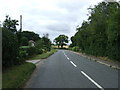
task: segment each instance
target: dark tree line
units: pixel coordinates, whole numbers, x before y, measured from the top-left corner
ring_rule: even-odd
[[[28,41],[32,40],[36,42],[37,41],[42,38],[39,37],[39,34],[33,33],[35,32],[27,31],[23,31],[21,32],[17,32],[18,41],[20,46],[27,46],[28,45]]]
[[[105,56],[111,58],[111,59],[120,60],[120,4],[119,4],[116,2],[112,2],[104,3],[106,2],[101,2],[93,8],[89,8],[90,12],[90,17],[89,15],[88,21],[84,21],[81,26],[77,28],[77,33],[72,37],[71,38],[72,44],[70,45],[71,47],[78,46],[80,51],[83,52],[97,56]]]

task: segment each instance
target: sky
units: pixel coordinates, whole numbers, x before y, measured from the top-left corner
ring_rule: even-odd
[[[52,41],[58,36],[61,34],[64,34],[68,36],[69,38],[75,34],[77,26],[82,24],[83,20],[87,20],[88,16],[88,8],[91,6],[97,5],[98,3],[104,1],[102,0],[1,0],[0,3],[0,19],[1,23],[5,20],[5,16],[8,15],[12,18],[10,19],[15,19],[19,20],[20,19],[20,15],[22,15],[23,27],[23,31],[29,30],[27,31],[32,31],[40,35],[41,38],[44,34],[48,33],[51,40]],[[18,29],[20,28],[18,27],[17,27]]]

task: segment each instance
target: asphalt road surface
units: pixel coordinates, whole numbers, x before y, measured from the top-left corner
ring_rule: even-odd
[[[35,71],[30,79],[27,83],[25,87],[26,88],[98,88],[102,90],[105,90],[105,88],[118,88],[118,70],[112,68],[99,63],[94,61],[89,60],[86,58],[69,51],[65,50],[60,50],[48,58],[46,59],[41,61],[38,65]]]

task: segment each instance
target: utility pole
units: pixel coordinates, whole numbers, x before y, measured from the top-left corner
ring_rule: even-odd
[[[22,32],[22,15],[20,15],[20,32]]]
[[[1,20],[0,22],[0,27],[2,27]]]
[[[20,29],[18,34],[18,38],[19,46],[21,45],[21,39],[22,27],[22,15],[20,15]]]

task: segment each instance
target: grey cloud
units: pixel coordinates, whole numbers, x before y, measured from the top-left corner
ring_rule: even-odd
[[[1,8],[4,10],[0,10],[1,13],[7,13],[11,16],[12,14],[14,17],[20,15],[18,14],[22,14],[23,16],[23,29],[25,30],[29,30],[33,31],[37,33],[41,36],[45,33],[49,33],[50,34],[49,36],[51,40],[52,40],[60,34],[65,34],[69,36],[73,35],[75,33],[75,29],[77,25],[82,23],[82,21],[87,19],[86,12],[87,12],[86,10],[90,5],[91,3],[89,2],[95,2],[98,0],[54,0],[56,1],[52,0],[50,1],[48,0],[49,4],[45,5],[41,5],[43,4],[41,3],[46,4],[46,2],[43,3],[44,0],[30,0],[29,2],[25,0],[23,4],[23,0],[21,0],[18,6],[20,6],[13,9],[13,7],[12,3],[5,6],[7,4],[3,3],[4,7],[7,7],[11,9],[9,9]],[[14,13],[10,11],[13,10],[15,9]],[[2,18],[1,16],[0,18]],[[41,6],[43,7],[40,7]]]
[[[86,0],[61,0],[61,1],[57,3],[60,8],[63,8],[69,11],[70,12],[75,12],[87,5],[89,5],[89,1],[86,2]]]
[[[60,11],[48,10],[39,10],[35,8],[27,11],[30,15],[32,12],[32,16],[30,17],[37,17],[39,19],[52,20],[62,21],[69,22],[75,22],[77,20],[76,15],[77,17],[77,13],[73,12],[75,13],[71,12],[64,13]]]
[[[70,26],[66,24],[62,23],[54,23],[56,24],[51,24],[47,26],[47,29],[53,31],[53,32],[57,32],[62,33],[60,32],[69,33],[70,31]]]

